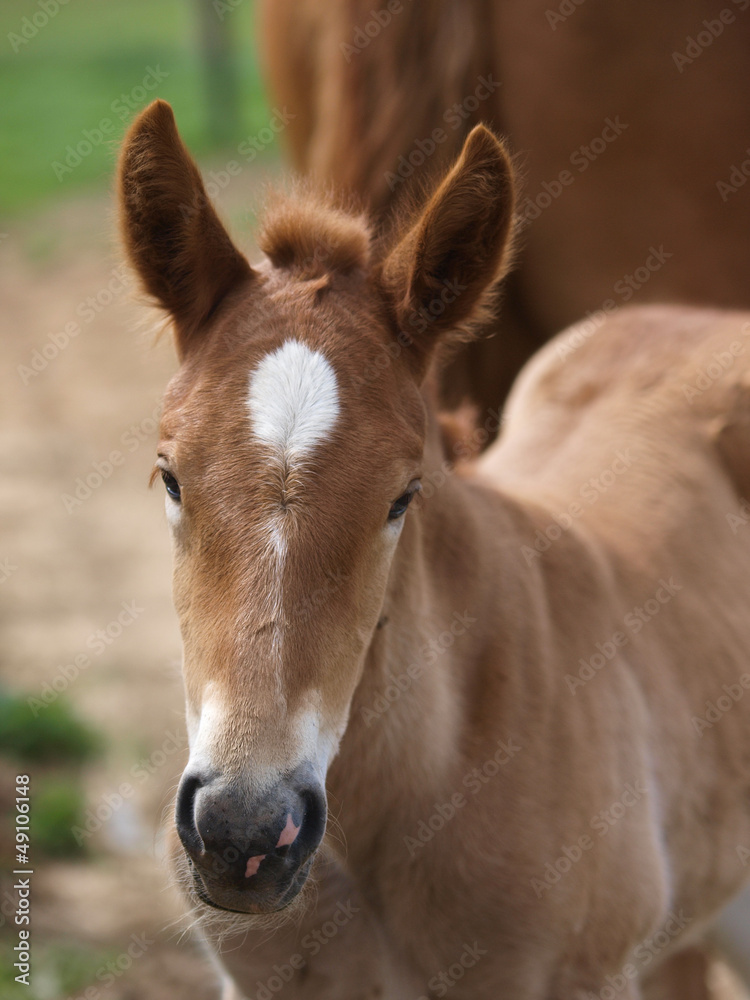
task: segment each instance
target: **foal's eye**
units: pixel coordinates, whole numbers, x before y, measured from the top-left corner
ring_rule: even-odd
[[[410,483],[406,491],[391,504],[388,516],[389,521],[397,520],[403,516],[415,494],[421,489],[420,483],[416,480]]]
[[[172,474],[165,470],[161,470],[161,475],[167,492],[170,497],[176,501],[179,502],[181,498],[181,491],[180,486],[176,479]]]

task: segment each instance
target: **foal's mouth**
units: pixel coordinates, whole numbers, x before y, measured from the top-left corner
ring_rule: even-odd
[[[242,909],[224,905],[215,901],[210,895],[205,883],[191,857],[185,853],[191,880],[190,889],[199,902],[213,910],[240,915],[258,916],[276,913],[285,909],[293,903],[306,882],[311,868],[314,856],[310,856],[292,875],[288,886],[273,902],[270,906],[257,899],[253,900],[249,898],[247,907]]]

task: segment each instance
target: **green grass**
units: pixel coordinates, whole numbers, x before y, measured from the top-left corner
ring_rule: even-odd
[[[223,18],[232,37],[234,68],[239,82],[239,113],[231,143],[223,144],[212,138],[214,115],[210,110],[202,50],[198,0],[119,0],[115,3],[98,0],[70,0],[25,44],[14,43],[8,35],[21,35],[22,20],[40,13],[39,0],[5,0],[0,7],[0,215],[8,216],[39,205],[46,199],[67,195],[83,188],[103,188],[111,181],[116,149],[131,114],[128,103],[140,108],[158,96],[172,103],[185,141],[196,154],[214,151],[225,145],[230,156],[240,141],[263,127],[270,117],[258,71],[252,0],[243,0]],[[52,165],[64,162],[66,148],[84,140],[84,131],[101,130],[104,140],[59,180]],[[168,75],[144,95],[132,91],[141,86],[151,66]],[[112,129],[107,134],[100,126],[104,120]],[[53,8],[56,0],[43,0]]]
[[[104,746],[103,737],[75,716],[64,699],[59,698],[34,715],[27,696],[0,690],[0,755],[16,762],[19,772],[31,772],[30,818],[31,822],[32,850],[46,856],[74,857],[83,853],[83,845],[76,839],[74,828],[83,826],[86,803],[81,771],[81,764],[100,755]]]
[[[93,757],[101,750],[103,741],[99,735],[76,717],[65,700],[60,698],[35,713],[30,706],[28,697],[20,693],[14,694],[0,690],[0,754],[32,763],[77,764]]]
[[[35,783],[32,793],[31,829],[33,849],[51,857],[73,857],[83,853],[83,844],[76,839],[74,829],[82,826],[86,803],[79,776],[57,774]]]
[[[106,964],[117,957],[115,951],[90,948],[82,945],[68,944],[60,942],[50,943],[35,939],[32,952],[32,971],[30,988],[15,982],[14,956],[12,946],[18,937],[14,934],[0,946],[0,994],[4,1000],[59,1000],[63,997],[77,996],[92,984],[98,987],[98,993],[102,998],[106,997],[112,976],[108,980]]]

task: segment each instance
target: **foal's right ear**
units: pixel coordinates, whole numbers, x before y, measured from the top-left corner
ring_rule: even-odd
[[[459,158],[443,179],[411,228],[389,253],[382,265],[382,284],[394,307],[400,342],[408,344],[414,372],[421,377],[437,344],[443,337],[472,335],[473,327],[485,320],[491,307],[495,287],[511,266],[513,253],[515,183],[513,167],[506,147],[481,123],[469,134]]]
[[[128,258],[140,277],[143,286],[174,319],[178,355],[184,356],[198,332],[226,294],[235,287],[251,278],[253,273],[247,261],[235,247],[208,199],[199,170],[181,141],[170,104],[157,99],[139,115],[125,137],[120,155],[118,175],[121,235]]]

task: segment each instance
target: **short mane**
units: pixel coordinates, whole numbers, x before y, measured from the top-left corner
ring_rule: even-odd
[[[344,273],[366,268],[370,261],[372,233],[365,214],[355,214],[322,195],[297,187],[290,194],[273,196],[268,206],[258,240],[258,245],[276,267],[292,270],[304,278],[316,278],[333,272]]]

